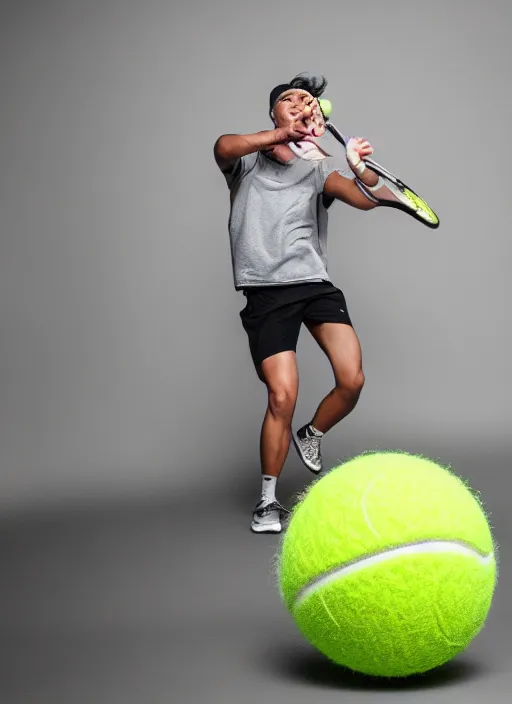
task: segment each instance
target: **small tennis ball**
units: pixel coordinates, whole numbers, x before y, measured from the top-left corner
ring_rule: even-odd
[[[376,677],[404,677],[429,671],[449,661],[466,648],[483,627],[490,609],[497,578],[496,548],[488,521],[477,495],[449,469],[425,457],[398,451],[363,454],[344,463],[314,483],[293,509],[277,555],[278,585],[282,598],[303,636],[330,660],[353,671]]]
[[[320,99],[319,102],[320,107],[325,118],[328,119],[330,116],[332,112],[332,104],[330,100],[326,99]]]

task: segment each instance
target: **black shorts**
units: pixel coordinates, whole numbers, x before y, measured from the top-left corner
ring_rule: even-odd
[[[321,323],[326,322],[343,323],[352,326],[344,295],[341,290],[328,281],[321,283],[305,283],[281,286],[254,287],[244,291],[247,301],[245,308],[240,313],[241,321],[248,336],[251,355],[256,368],[266,358],[283,351],[296,351],[301,326],[303,322]]]

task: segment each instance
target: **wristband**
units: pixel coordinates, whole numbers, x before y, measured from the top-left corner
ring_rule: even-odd
[[[379,175],[377,183],[373,186],[369,186],[365,184],[366,188],[370,191],[373,192],[379,190],[384,184],[385,186],[384,179]]]
[[[361,177],[364,172],[366,169],[366,165],[365,165],[363,160],[361,159],[357,165],[353,165],[351,164],[350,163],[351,167],[358,177]]]

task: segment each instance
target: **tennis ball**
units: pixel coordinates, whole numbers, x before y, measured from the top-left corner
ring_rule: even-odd
[[[319,102],[320,107],[325,118],[325,120],[329,118],[332,112],[332,104],[330,100],[326,99],[320,99]]]
[[[476,494],[450,470],[425,457],[394,450],[390,452],[367,452],[344,463],[311,485],[293,508],[276,556],[278,585],[283,601],[303,636],[330,660],[353,671],[376,677],[405,677],[426,672],[446,663],[466,648],[483,627],[491,606],[497,575],[496,546],[482,505]]]

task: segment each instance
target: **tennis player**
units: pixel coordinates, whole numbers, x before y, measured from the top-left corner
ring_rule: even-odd
[[[303,463],[316,475],[322,471],[321,443],[323,436],[354,409],[364,384],[360,343],[352,324],[343,292],[331,282],[327,269],[327,240],[328,209],[336,200],[363,211],[377,207],[357,186],[359,180],[371,190],[378,182],[378,177],[364,166],[363,158],[374,153],[371,145],[365,139],[353,138],[347,143],[346,160],[342,162],[326,154],[317,140],[325,133],[325,121],[318,101],[327,84],[326,78],[299,74],[289,83],[276,86],[270,93],[269,113],[274,128],[251,134],[226,134],[218,138],[214,147],[214,156],[230,190],[229,231],[235,289],[243,291],[247,302],[240,315],[256,372],[268,391],[268,402],[260,435],[261,496],[253,511],[251,530],[257,533],[280,533],[285,510],[276,497],[276,486],[288,453],[291,437]],[[292,425],[299,387],[296,351],[300,329],[303,323],[328,358],[334,374],[334,387],[321,402],[308,423],[293,432]]]

